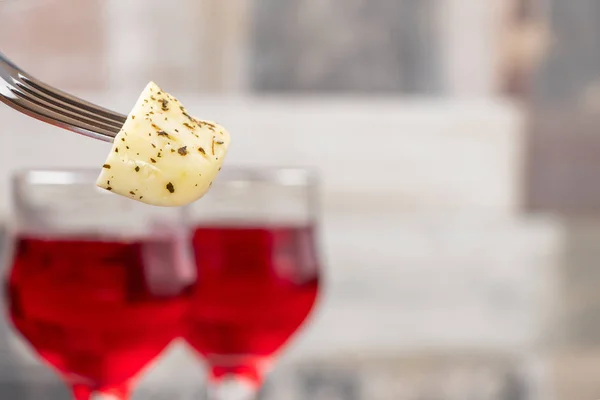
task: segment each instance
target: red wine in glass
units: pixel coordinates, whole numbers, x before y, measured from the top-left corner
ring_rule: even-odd
[[[313,241],[313,228],[309,226],[198,226],[194,231],[192,240],[197,270],[197,278],[187,321],[186,341],[206,360],[210,369],[210,378],[217,381],[229,376],[244,380],[257,388],[261,382],[264,369],[282,347],[307,319],[316,301],[319,284],[319,272]]]
[[[20,236],[16,238],[12,268],[8,276],[7,287],[10,317],[15,327],[44,360],[55,368],[73,388],[74,395],[77,400],[89,399],[92,392],[111,394],[119,399],[127,398],[131,382],[161,354],[171,341],[182,334],[182,320],[191,291],[189,286],[183,285],[176,267],[179,262],[174,244],[168,240],[152,238],[125,240],[120,238]]]

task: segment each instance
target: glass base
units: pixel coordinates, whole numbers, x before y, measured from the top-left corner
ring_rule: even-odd
[[[129,390],[127,387],[113,388],[100,391],[95,391],[88,386],[82,385],[73,385],[72,390],[74,400],[125,400],[129,399]]]
[[[208,382],[205,399],[208,400],[254,400],[260,386],[254,382],[239,376],[233,375],[229,375],[217,380],[212,378]]]

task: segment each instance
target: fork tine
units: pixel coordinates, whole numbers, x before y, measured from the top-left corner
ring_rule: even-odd
[[[88,102],[54,88],[30,76],[21,70],[0,52],[0,83],[0,100],[12,107],[42,121],[92,137],[105,141],[112,142],[126,120],[126,116]]]
[[[62,111],[66,114],[77,116],[79,116],[91,122],[114,127],[118,130],[122,127],[125,121],[125,117],[121,120],[117,120],[114,118],[108,118],[98,114],[90,112],[83,108],[77,106],[73,107],[71,106],[72,102],[68,103],[57,97],[53,96],[54,93],[42,91],[38,90],[35,86],[28,86],[17,82],[17,87],[27,94],[45,104],[51,105],[53,109]]]
[[[100,115],[108,119],[124,123],[126,119],[126,116],[96,105],[57,89],[38,80],[25,72],[10,60],[0,51],[0,60],[12,70],[9,74],[14,84],[20,83],[34,88],[38,91],[53,97],[62,102],[78,108],[82,108],[87,110],[93,114]]]
[[[48,99],[42,98],[32,95],[30,91],[26,90],[11,92],[18,98],[28,101],[46,109],[49,111],[67,118],[79,121],[88,124],[88,125],[109,130],[114,133],[118,132],[122,125],[112,122],[107,122],[90,118],[86,115],[79,112],[69,107],[65,107],[55,103]]]
[[[22,92],[16,92],[12,91],[13,95],[11,101],[10,106],[33,117],[53,125],[80,133],[103,141],[112,142],[119,130],[112,126],[102,125],[96,122],[87,121],[80,116],[66,113],[60,109],[50,107],[48,103],[43,102]]]
[[[23,90],[27,90],[32,95],[43,98],[47,101],[60,107],[67,108],[72,111],[84,114],[89,118],[105,122],[116,126],[120,129],[124,123],[127,117],[123,115],[93,104],[73,96],[51,87],[27,75],[21,74],[23,84],[19,85]]]

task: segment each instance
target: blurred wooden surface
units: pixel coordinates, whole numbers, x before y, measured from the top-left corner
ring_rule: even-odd
[[[313,92],[412,95],[490,96],[498,93],[499,66],[496,59],[502,44],[498,34],[503,25],[501,0],[474,3],[468,0],[178,0],[175,8],[170,2],[156,0],[0,0],[0,12],[5,18],[0,30],[0,48],[35,75],[67,90],[139,90],[150,80],[156,80],[170,91],[186,90],[207,93],[285,92],[290,93]]]
[[[516,215],[522,208],[523,114],[511,103],[502,101],[458,102],[442,100],[349,99],[341,98],[224,98],[183,95],[180,100],[196,115],[221,122],[236,137],[228,155],[228,165],[307,165],[319,169],[322,174],[324,199],[334,206],[352,210],[352,206],[366,209],[384,204],[405,212],[441,212],[483,214],[487,216]],[[11,171],[20,168],[63,166],[90,167],[102,165],[108,151],[105,144],[71,133],[23,116],[6,107],[0,109],[0,133],[5,134],[5,145],[0,151],[0,215],[7,215],[9,179]],[[136,90],[126,94],[87,94],[86,98],[126,112],[139,94]]]
[[[525,171],[524,189],[526,194],[526,205],[529,210],[555,212],[571,215],[594,215],[600,213],[600,183],[597,175],[600,170],[600,114],[571,109],[561,109],[552,108],[534,111],[530,117],[530,132],[528,140],[528,165]]]
[[[597,365],[600,365],[600,353],[597,349],[593,350],[588,349],[583,351],[560,354],[557,354],[552,360],[552,383],[554,390],[554,400],[575,400],[600,399],[600,370]]]
[[[108,70],[108,63],[105,33],[109,27],[105,18],[104,0],[24,0],[27,6],[20,7],[0,2],[0,12],[2,19],[0,26],[0,49],[28,72],[56,86],[73,90],[99,90],[106,86]]]
[[[577,109],[580,101],[591,85],[597,84],[600,79],[600,3],[596,0],[545,0],[548,10],[547,16],[550,29],[550,45],[548,53],[533,76],[532,96],[536,108],[551,107],[563,107],[570,110]]]

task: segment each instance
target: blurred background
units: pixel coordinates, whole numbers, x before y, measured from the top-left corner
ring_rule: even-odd
[[[600,167],[600,2],[591,0],[0,0],[0,49],[31,74],[65,90],[126,114],[147,82],[153,80],[180,99],[197,117],[216,120],[229,128],[234,140],[227,163],[247,165],[308,165],[318,167],[323,176],[321,244],[327,268],[327,285],[320,309],[283,358],[262,394],[262,399],[321,400],[590,400],[600,398],[600,267],[600,187],[596,174]],[[9,176],[13,170],[25,167],[99,166],[109,146],[29,119],[5,107],[0,107],[0,217],[10,222]],[[67,392],[5,325],[1,330],[2,398],[59,398]],[[174,387],[186,398],[198,398],[203,376],[183,350],[174,348],[157,368],[142,380],[137,399],[172,398]]]

